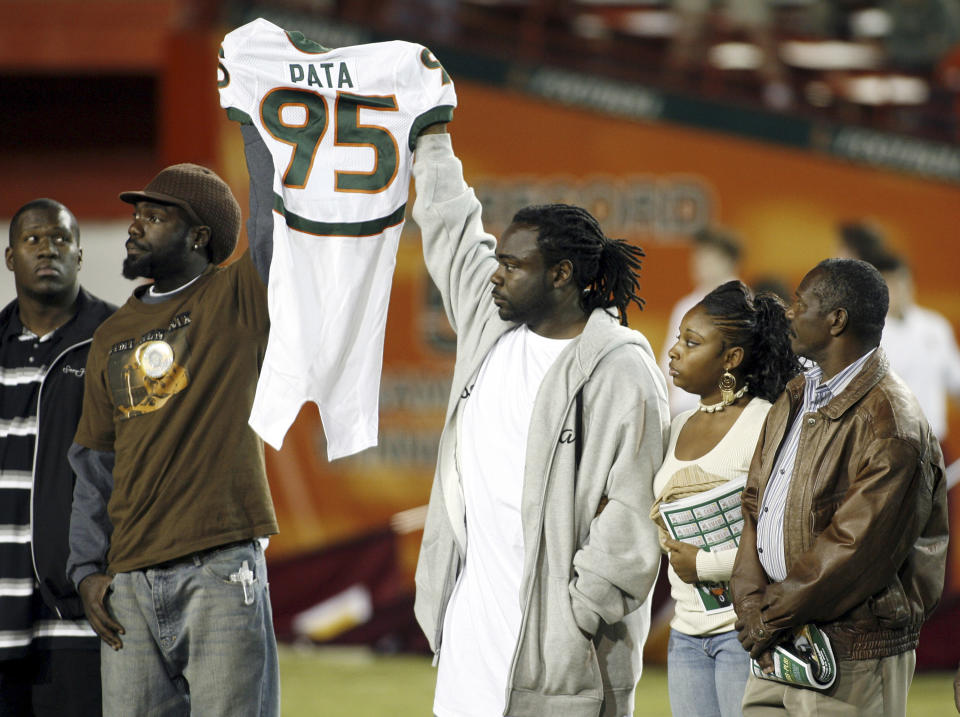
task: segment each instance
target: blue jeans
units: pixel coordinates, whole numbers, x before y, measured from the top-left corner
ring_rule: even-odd
[[[116,574],[107,599],[108,609],[125,630],[122,649],[116,651],[101,643],[101,663],[104,717],[147,715],[155,717],[179,717],[193,714],[208,717],[277,717],[279,713],[279,670],[263,550],[257,541],[233,544],[146,569]],[[239,575],[244,561],[252,573],[252,585],[230,580],[232,575]]]
[[[686,717],[691,714],[700,717],[738,717],[742,714],[741,705],[749,673],[749,655],[738,641],[736,631],[704,636],[691,636],[671,629],[668,652],[668,688],[672,714],[676,717]]]

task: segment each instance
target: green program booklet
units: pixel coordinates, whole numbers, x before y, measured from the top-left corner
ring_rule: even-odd
[[[746,480],[746,476],[727,482],[710,490],[698,493],[672,502],[660,504],[659,511],[667,531],[673,539],[692,544],[706,551],[736,550],[743,525],[741,513],[740,498]],[[706,613],[713,613],[732,610],[733,606],[728,583],[696,583],[694,587]]]
[[[812,624],[808,624],[795,632],[793,637],[776,646],[772,652],[775,672],[765,675],[756,660],[751,660],[751,670],[756,677],[797,686],[825,690],[832,686],[836,678],[836,662],[829,639],[819,628]]]

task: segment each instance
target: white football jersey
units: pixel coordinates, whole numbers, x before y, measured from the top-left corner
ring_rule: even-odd
[[[227,34],[222,43],[219,71],[220,102],[231,118],[255,126],[269,149],[274,163],[274,244],[268,289],[271,332],[249,425],[277,449],[303,403],[311,399],[319,406],[330,461],[377,444],[378,404],[385,325],[397,247],[404,220],[414,144],[423,126],[451,119],[457,98],[451,79],[426,47],[398,40],[329,50],[260,18]]]

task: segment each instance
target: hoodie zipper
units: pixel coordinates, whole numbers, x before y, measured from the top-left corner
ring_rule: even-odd
[[[30,549],[34,578],[39,586],[40,579],[36,561],[34,531],[35,531],[34,504],[37,458],[40,441],[40,416],[42,396],[46,380],[58,362],[67,354],[82,346],[92,342],[92,337],[72,345],[61,352],[51,363],[41,380],[40,389],[38,393],[36,419],[37,430],[35,440],[33,460],[31,470],[30,497],[30,534],[31,540]],[[60,619],[64,619],[59,606],[54,605],[54,609]]]

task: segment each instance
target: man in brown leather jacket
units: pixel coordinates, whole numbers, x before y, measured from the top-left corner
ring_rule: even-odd
[[[731,583],[742,644],[766,671],[773,667],[769,650],[796,628],[815,622],[830,637],[838,664],[838,677],[831,688],[822,692],[751,677],[743,701],[744,715],[904,715],[920,628],[938,602],[943,585],[948,533],[943,459],[940,448],[911,392],[891,370],[879,344],[889,296],[880,274],[864,261],[830,258],[806,275],[788,312],[794,333],[793,350],[818,364],[789,383],[767,417],[742,498],[744,526]]]

